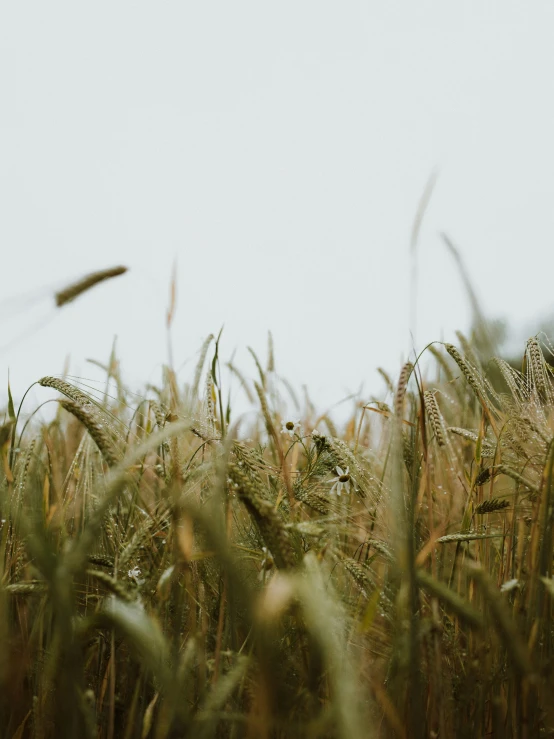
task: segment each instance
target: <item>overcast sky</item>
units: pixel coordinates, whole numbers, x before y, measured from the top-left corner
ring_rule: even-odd
[[[173,331],[175,360],[185,381],[204,337],[224,325],[223,356],[236,349],[239,362],[249,371],[248,344],[265,356],[267,330],[274,334],[278,370],[298,386],[306,382],[320,404],[331,404],[363,383],[368,393],[382,389],[375,367],[382,365],[395,373],[410,350],[410,235],[417,205],[434,170],[439,177],[419,235],[416,346],[468,327],[469,311],[459,276],[438,235],[445,230],[461,250],[487,313],[527,327],[553,307],[554,183],[554,4],[542,2],[317,2],[59,2],[3,2],[0,12],[0,332],[3,346],[45,318],[45,325],[0,351],[0,385],[6,386],[8,366],[16,396],[41,375],[61,373],[65,357],[71,354],[71,371],[86,377],[99,377],[86,358],[106,360],[116,333],[125,377],[134,385],[159,379],[160,364],[167,359],[165,321],[172,264],[178,264],[178,307]],[[121,264],[131,271],[56,312],[51,293],[85,272]]]

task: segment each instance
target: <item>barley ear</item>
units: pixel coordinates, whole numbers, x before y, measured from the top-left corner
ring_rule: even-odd
[[[114,447],[110,438],[105,429],[95,415],[86,408],[72,401],[61,401],[62,407],[77,418],[87,429],[109,467],[115,467],[118,463],[118,459]]]
[[[60,291],[55,294],[56,307],[61,307],[72,301],[85,292],[94,286],[102,282],[123,274],[127,271],[127,267],[121,266],[96,272],[90,274]]]

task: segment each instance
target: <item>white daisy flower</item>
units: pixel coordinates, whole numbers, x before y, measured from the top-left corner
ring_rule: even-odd
[[[338,466],[335,469],[338,476],[329,481],[330,482],[334,483],[330,491],[330,494],[336,494],[339,498],[344,490],[347,494],[350,492],[351,478],[348,467],[344,470]]]
[[[140,582],[139,578],[141,574],[141,570],[137,567],[135,566],[133,569],[128,571],[128,577],[138,583]]]
[[[300,420],[296,419],[297,420],[286,420],[282,422],[282,427],[281,429],[282,433],[288,433],[291,438],[300,433],[301,425]]]

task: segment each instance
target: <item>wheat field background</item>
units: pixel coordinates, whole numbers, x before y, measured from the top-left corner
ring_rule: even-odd
[[[271,337],[264,357],[251,350],[253,373],[246,377],[224,355],[224,334],[210,335],[199,350],[196,367],[184,383],[168,362],[159,383],[134,391],[123,382],[115,350],[104,366],[106,383],[94,385],[69,375],[37,378],[38,407],[9,393],[1,424],[0,734],[4,737],[168,738],[187,737],[338,737],[540,737],[553,734],[553,627],[554,395],[551,345],[545,335],[529,338],[517,360],[494,357],[495,327],[478,315],[470,336],[458,335],[458,345],[434,342],[393,376],[380,369],[387,390],[381,397],[354,398],[347,422],[338,427],[278,374]],[[122,274],[124,267],[89,276],[55,295],[59,307],[101,281]],[[229,386],[238,386],[253,412],[235,416]],[[55,408],[49,420],[40,415],[43,402]]]

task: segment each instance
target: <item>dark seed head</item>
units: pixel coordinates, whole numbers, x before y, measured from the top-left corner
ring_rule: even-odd
[[[350,479],[350,475],[348,474],[344,474],[340,476],[338,480],[339,482],[344,483],[348,482]]]
[[[285,426],[288,431],[292,431],[294,428],[294,424],[292,421],[288,421]]]

